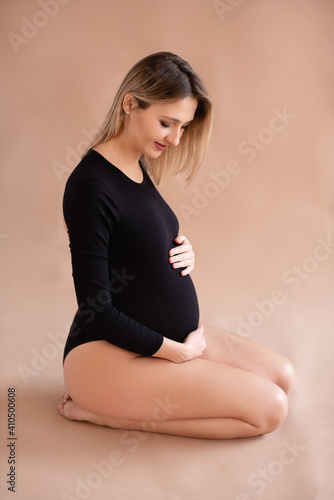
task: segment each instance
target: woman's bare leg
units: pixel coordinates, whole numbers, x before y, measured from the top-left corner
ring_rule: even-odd
[[[125,351],[103,341],[97,341],[79,346],[69,353],[64,365],[65,384],[74,401],[60,404],[60,412],[69,419],[88,420],[101,425],[125,429],[146,430],[160,433],[207,438],[232,438],[253,436],[273,431],[285,419],[287,411],[287,402],[286,395],[281,388],[266,378],[246,370],[204,359],[197,359],[181,364],[155,358],[143,357]]]
[[[240,368],[257,374],[271,381],[280,387],[288,394],[292,387],[294,379],[294,368],[291,362],[282,355],[274,351],[269,348],[251,340],[238,335],[216,327],[206,325],[204,331],[207,347],[203,353],[202,358],[208,360]]]
[[[244,437],[251,437],[275,430],[276,426],[263,431],[250,424],[236,419],[220,418],[169,420],[162,418],[148,418],[141,420],[119,419],[97,415],[83,410],[73,400],[69,399],[65,402],[59,403],[59,410],[62,415],[71,420],[87,421],[98,425],[110,427],[116,429],[150,432],[196,438],[215,439],[224,439]]]

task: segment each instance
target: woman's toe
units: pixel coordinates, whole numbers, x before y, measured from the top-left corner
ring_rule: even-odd
[[[63,402],[66,403],[66,402],[71,400],[72,399],[68,393],[66,392],[65,391],[62,397],[63,397]]]
[[[63,401],[58,404],[58,409],[61,414],[64,415],[64,409],[65,401]]]

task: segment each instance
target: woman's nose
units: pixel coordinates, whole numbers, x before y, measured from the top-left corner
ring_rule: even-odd
[[[177,146],[179,144],[182,133],[182,131],[180,130],[172,130],[174,131],[170,131],[166,139],[167,139],[168,143],[173,146]]]

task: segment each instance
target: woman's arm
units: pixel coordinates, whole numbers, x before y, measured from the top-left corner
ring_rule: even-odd
[[[114,306],[111,296],[121,292],[126,286],[124,282],[115,284],[111,279],[109,283],[109,271],[113,264],[109,257],[110,237],[119,220],[119,214],[108,188],[103,181],[94,177],[82,179],[69,179],[64,193],[64,216],[69,235],[72,260],[73,279],[79,308],[76,316],[80,322],[78,326],[99,338],[126,350],[146,356],[150,356],[159,350],[163,342],[163,335],[149,328],[125,314]],[[78,330],[74,329],[72,334],[75,335]]]

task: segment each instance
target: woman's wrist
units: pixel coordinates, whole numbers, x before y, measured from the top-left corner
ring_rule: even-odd
[[[156,357],[169,360],[173,362],[179,363],[187,360],[187,356],[186,354],[187,350],[187,345],[183,343],[176,342],[164,336],[163,342],[161,346],[158,350],[152,357]]]

